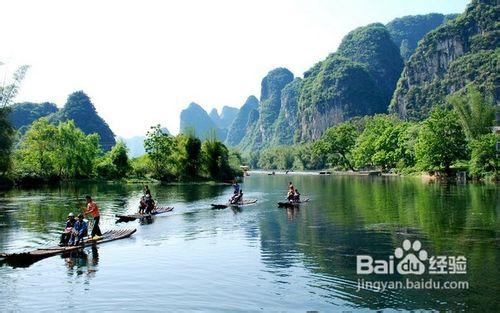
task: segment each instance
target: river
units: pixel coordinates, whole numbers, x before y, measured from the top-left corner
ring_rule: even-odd
[[[224,203],[231,192],[231,186],[207,184],[179,185],[149,185],[157,203],[175,206],[173,211],[153,218],[151,222],[115,223],[115,214],[136,212],[142,185],[126,184],[75,184],[35,189],[16,189],[0,194],[0,252],[18,252],[56,243],[68,212],[79,213],[78,204],[85,194],[91,194],[101,208],[101,229],[138,228],[133,237],[87,248],[77,255],[49,257],[26,267],[0,266],[0,311],[13,310],[58,311],[74,309],[81,310],[193,311],[324,311],[380,309],[393,310],[433,309],[438,310],[498,310],[500,289],[499,277],[500,257],[498,189],[496,185],[424,183],[419,178],[292,175],[271,176],[254,174],[242,182],[245,197],[259,200],[253,205],[217,210],[211,208],[210,203]],[[395,274],[357,274],[357,255],[369,255],[375,260],[390,260],[406,238],[413,243],[418,240],[428,256],[465,256],[466,263],[465,273],[409,275]],[[468,289],[390,289],[380,292],[373,288],[358,289],[359,281],[403,282],[407,279],[466,282]],[[275,203],[282,200],[290,179],[309,202],[296,209],[278,208]]]

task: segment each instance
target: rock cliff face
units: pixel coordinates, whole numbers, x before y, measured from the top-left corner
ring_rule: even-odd
[[[407,63],[404,69],[391,102],[390,110],[398,114],[401,118],[409,120],[419,120],[425,118],[433,107],[444,103],[446,96],[470,83],[477,85],[483,92],[491,92],[498,100],[499,90],[498,92],[499,73],[498,68],[500,32],[498,21],[500,17],[500,7],[495,0],[473,0],[463,14],[426,35],[420,42],[415,52]]]
[[[259,100],[254,96],[249,96],[242,107],[240,109],[234,119],[228,130],[228,134],[226,139],[226,143],[230,146],[235,146],[239,144],[247,132],[248,134],[251,127],[252,129],[258,118]]]
[[[281,93],[284,87],[293,80],[294,76],[287,68],[276,68],[268,73],[263,79],[261,83],[261,92],[260,105],[258,115],[258,119],[255,125],[250,127],[251,128],[242,140],[239,145],[243,150],[248,151],[261,148],[265,145],[270,143],[273,136],[275,123],[280,111],[281,105]],[[252,117],[255,118],[255,113],[252,113]]]
[[[219,128],[217,126],[210,117],[204,109],[199,105],[193,102],[192,101],[187,108],[181,111],[180,118],[180,133],[194,132],[195,135],[201,139],[205,139],[210,138],[215,134],[216,138],[220,140],[225,140],[226,135],[226,131]]]
[[[302,78],[296,78],[295,80],[284,87],[281,93],[281,108],[276,122],[275,131],[272,143],[274,145],[286,145],[293,144],[298,124],[298,102],[302,85]]]
[[[414,52],[417,47],[419,41],[429,32],[449,20],[456,18],[458,14],[445,15],[436,13],[429,14],[423,15],[406,16],[399,18],[397,18],[385,25],[390,34],[394,42],[399,49],[401,55],[405,61],[408,61],[410,57]]]
[[[369,115],[386,111],[386,105],[380,91],[371,75],[363,64],[332,54],[325,60],[317,64],[310,70],[304,74],[303,84],[299,100],[299,115],[298,138],[302,141],[317,140],[327,128],[344,121],[354,116]]]
[[[345,36],[337,52],[330,55],[323,61],[318,63],[305,73],[299,99],[299,125],[294,137],[296,141],[309,141],[318,139],[326,129],[355,116],[371,115],[386,112],[390,100],[403,66],[403,62],[398,50],[385,27],[381,24],[372,24],[356,29]]]
[[[98,114],[89,97],[82,91],[77,91],[68,96],[67,102],[63,108],[54,114],[47,116],[47,119],[52,123],[64,122],[69,120],[73,120],[76,126],[82,130],[86,134],[98,133],[100,137],[100,144],[104,151],[109,151],[116,143],[114,134],[107,124]]]

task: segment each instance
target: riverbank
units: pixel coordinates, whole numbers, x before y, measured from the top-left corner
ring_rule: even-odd
[[[402,174],[387,173],[383,173],[380,171],[337,171],[329,170],[307,171],[284,171],[262,170],[253,170],[248,172],[251,176],[252,174],[265,175],[316,175],[327,176],[331,175],[354,176],[406,176]]]
[[[436,171],[432,172],[422,172],[400,173],[384,173],[378,170],[366,171],[341,171],[327,170],[305,171],[284,171],[262,170],[253,170],[251,171],[247,171],[248,174],[265,175],[273,176],[274,175],[295,175],[318,176],[366,176],[401,177],[415,177],[420,178],[425,182],[443,181],[448,182],[454,182],[465,183],[469,182],[480,183],[487,183],[498,184],[499,181],[492,178],[487,178],[479,180],[464,176],[460,172],[455,172],[449,176],[442,175],[441,173]]]

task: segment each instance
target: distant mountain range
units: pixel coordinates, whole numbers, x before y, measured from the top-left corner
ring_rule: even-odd
[[[228,130],[238,114],[239,110],[236,108],[225,106],[223,108],[220,115],[218,113],[216,109],[212,109],[209,115],[200,105],[193,102],[189,104],[187,108],[181,111],[180,116],[180,133],[186,133],[191,132],[201,139],[206,139],[214,137],[221,141],[225,141],[227,136]]]
[[[398,18],[385,25],[377,23],[357,28],[346,35],[337,50],[307,70],[302,77],[295,77],[287,68],[277,68],[271,71],[262,79],[260,99],[250,96],[238,112],[232,123],[227,129],[227,135],[222,134],[218,137],[230,146],[235,146],[245,153],[277,145],[286,145],[317,140],[327,128],[357,116],[373,115],[379,113],[397,113],[402,119],[419,120],[425,118],[432,107],[443,103],[446,95],[471,83],[499,98],[498,84],[500,80],[498,71],[499,39],[498,19],[500,14],[499,6],[494,0],[473,0],[463,14],[444,15],[435,13]],[[198,120],[199,125],[208,125],[203,129],[221,129],[216,112],[205,113],[204,121]],[[189,114],[192,110],[187,110],[181,118],[181,125],[190,119]]]

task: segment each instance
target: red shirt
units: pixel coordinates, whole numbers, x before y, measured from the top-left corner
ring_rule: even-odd
[[[97,204],[92,201],[87,204],[87,209],[86,213],[91,213],[94,218],[99,216],[100,215],[99,210]]]

